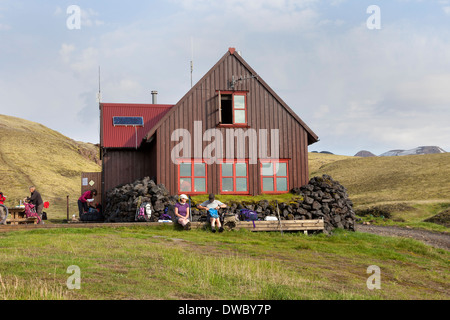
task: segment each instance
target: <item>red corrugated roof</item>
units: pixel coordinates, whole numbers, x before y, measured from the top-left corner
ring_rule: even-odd
[[[139,147],[144,137],[153,127],[174,105],[146,104],[109,103],[101,103],[102,113],[102,147],[109,148],[136,148],[136,144]],[[117,116],[143,117],[144,123],[144,127],[137,127],[113,126],[113,117]]]

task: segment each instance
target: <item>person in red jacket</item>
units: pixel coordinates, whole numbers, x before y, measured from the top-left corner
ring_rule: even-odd
[[[6,224],[7,212],[6,208],[3,207],[4,203],[4,202],[6,199],[6,198],[1,191],[0,194],[0,224]]]
[[[78,200],[79,216],[81,219],[82,214],[88,211],[88,206],[87,201],[88,199],[92,199],[97,195],[97,191],[95,189],[84,192],[82,195]]]
[[[6,198],[2,192],[0,192],[0,204],[3,205],[5,200],[6,200]]]

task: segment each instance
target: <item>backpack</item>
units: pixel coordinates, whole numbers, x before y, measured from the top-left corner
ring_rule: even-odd
[[[172,216],[171,213],[173,210],[174,209],[170,206],[164,209],[164,213],[161,214],[159,218],[161,220],[172,220]],[[170,210],[171,212],[168,211]]]
[[[241,209],[239,214],[241,222],[242,221],[252,221],[253,225],[254,229],[255,227],[255,221],[259,220],[256,212],[249,209]]]
[[[143,202],[137,209],[135,220],[138,222],[149,222],[151,217],[152,211],[152,206],[150,202]]]
[[[254,221],[258,220],[258,217],[256,212],[249,209],[242,209],[241,208],[239,217],[241,221]]]
[[[41,222],[41,218],[37,213],[34,205],[26,203],[25,206],[25,213],[27,218],[33,217],[37,218],[37,223],[39,223]]]
[[[87,222],[97,222],[104,221],[104,217],[103,214],[96,209],[92,208],[89,208],[88,212],[85,213],[80,216],[80,221]]]

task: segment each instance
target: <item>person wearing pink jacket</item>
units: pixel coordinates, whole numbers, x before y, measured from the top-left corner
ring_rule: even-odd
[[[87,205],[88,200],[92,199],[97,195],[97,191],[94,189],[92,190],[91,190],[84,192],[78,200],[79,216],[81,219],[82,214],[87,212],[88,210],[88,203]]]

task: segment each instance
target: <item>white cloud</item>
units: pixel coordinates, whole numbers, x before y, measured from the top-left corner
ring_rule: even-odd
[[[290,71],[286,69],[286,74],[297,74],[309,81],[299,85],[301,92],[293,93],[305,101],[296,105],[311,105],[328,106],[330,110],[318,108],[310,110],[305,107],[295,110],[318,135],[321,141],[310,147],[315,150],[328,150],[352,155],[363,148],[378,154],[394,148],[408,149],[423,145],[437,145],[450,152],[450,130],[447,123],[450,118],[450,74],[447,67],[450,63],[450,47],[446,31],[433,28],[418,28],[402,21],[397,23],[385,23],[384,30],[370,31],[363,26],[345,30],[338,34],[328,35],[322,32],[320,40],[304,43],[311,51],[298,51],[297,64],[292,60],[290,64],[295,67]],[[295,97],[286,101],[295,106]]]
[[[71,56],[75,49],[75,47],[73,44],[69,44],[63,43],[59,52],[61,59],[64,63],[68,63],[70,62],[72,58]]]
[[[58,16],[62,14],[64,13],[62,12],[64,12],[60,6],[56,7],[56,8],[54,12],[54,16]]]
[[[410,81],[407,80],[403,82],[396,84],[393,90],[390,94],[394,96],[396,101],[400,101],[411,106],[417,106],[421,107],[426,106],[430,107],[435,106],[450,106],[450,73],[446,74],[428,74],[416,80]]]
[[[81,25],[85,27],[99,26],[104,24],[104,21],[97,19],[99,15],[96,11],[90,8],[86,9],[81,8]]]
[[[204,21],[211,23],[209,27],[217,26],[224,30],[229,29],[238,30],[266,32],[286,31],[291,32],[294,30],[311,28],[317,22],[318,14],[315,9],[316,0],[250,0],[246,1],[234,0],[223,1],[173,0],[182,6],[189,14],[196,13],[202,13],[198,16],[205,16]]]

